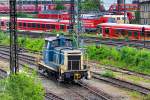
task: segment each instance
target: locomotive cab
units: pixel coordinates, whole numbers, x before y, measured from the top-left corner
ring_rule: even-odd
[[[69,80],[73,81],[75,80],[79,80],[83,78],[89,78],[90,75],[89,70],[83,63],[83,51],[79,49],[75,49],[73,46],[73,41],[70,39],[64,37],[64,36],[60,36],[58,37],[54,37],[46,38],[45,40],[46,44],[44,49],[43,60],[44,58],[43,62],[46,67],[46,72],[51,73],[53,71],[59,80],[64,81]]]

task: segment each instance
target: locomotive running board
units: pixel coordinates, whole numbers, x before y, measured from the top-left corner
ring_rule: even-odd
[[[42,62],[37,63],[41,66],[38,67],[43,67],[49,70],[56,71],[57,73],[58,70],[47,65],[42,61]]]

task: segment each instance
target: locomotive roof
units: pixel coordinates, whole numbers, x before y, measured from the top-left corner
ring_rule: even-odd
[[[114,26],[127,27],[132,27],[130,28],[134,27],[141,28],[141,27],[150,28],[150,25],[145,25],[133,24],[123,24],[111,23],[103,23],[98,25],[110,26]]]
[[[59,37],[49,37],[44,39],[47,41],[52,41],[62,38],[63,37]],[[64,38],[68,40],[72,40],[71,39],[64,37],[63,38]]]

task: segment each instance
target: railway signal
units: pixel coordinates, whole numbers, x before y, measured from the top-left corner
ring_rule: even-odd
[[[18,54],[17,39],[17,35],[16,31],[17,27],[17,17],[16,4],[16,0],[9,0],[10,10],[10,23],[9,27],[10,33],[10,72],[11,74],[16,73],[19,71],[18,60]]]

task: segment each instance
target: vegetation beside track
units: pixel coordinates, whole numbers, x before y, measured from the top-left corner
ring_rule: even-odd
[[[138,72],[148,74],[150,74],[150,54],[149,50],[144,49],[140,49],[140,50],[135,48],[127,47],[118,48],[114,47],[104,46],[106,45],[102,45],[98,48],[95,46],[91,46],[87,47],[87,52],[90,59],[93,60],[100,61],[100,63],[105,65],[109,65],[122,68]]]
[[[19,36],[18,41],[19,46],[27,49],[35,52],[39,52],[42,51],[43,47],[45,42],[43,38],[38,38],[38,39],[26,37],[20,37]],[[9,45],[10,41],[9,35],[6,33],[0,32],[0,44],[5,45]]]
[[[150,53],[149,51],[144,49],[140,49],[140,50],[135,48],[129,47],[125,47],[119,48],[102,45],[101,47],[97,48],[95,47],[97,46],[91,46],[87,47],[87,52],[90,59],[92,60],[101,61],[99,62],[106,65],[110,65],[119,67],[127,69],[134,71],[143,73],[148,74],[150,74]],[[19,45],[19,46],[32,51],[34,52],[38,52],[42,51],[44,44],[44,39],[42,38],[35,39],[27,37],[19,37],[18,41]],[[9,45],[9,35],[5,34],[7,33],[0,32],[0,44],[5,45]]]
[[[5,79],[0,80],[0,94],[1,100],[44,100],[44,88],[42,86],[41,82],[37,79],[36,74],[28,75],[26,74],[28,73],[22,72],[20,73],[15,74],[17,75],[12,75],[9,77]]]

